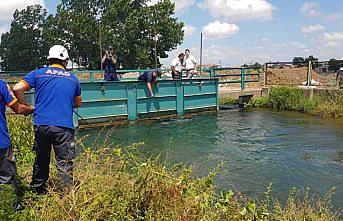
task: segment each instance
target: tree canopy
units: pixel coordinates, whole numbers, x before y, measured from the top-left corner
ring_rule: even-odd
[[[47,54],[43,50],[42,28],[45,22],[46,10],[41,6],[36,5],[32,6],[29,6],[25,9],[21,11],[16,10],[13,15],[13,19],[10,32],[2,34],[0,48],[1,66],[3,69],[12,71],[19,70],[27,71],[35,68],[45,63],[44,55]]]
[[[183,24],[174,15],[175,5],[168,0],[163,0],[152,6],[146,6],[147,0],[63,0],[57,7],[56,15],[46,15],[46,11],[43,7],[38,5],[30,6],[23,10],[14,13],[10,31],[2,35],[0,48],[1,66],[3,70],[29,70],[46,63],[46,58],[49,48],[56,43],[66,46],[69,50],[70,58],[75,62],[90,69],[99,69],[101,56],[109,45],[113,46],[118,57],[118,65],[122,64],[125,69],[138,68],[152,68],[160,65],[159,59],[168,57],[167,52],[172,50],[182,43],[184,34],[182,30]]]

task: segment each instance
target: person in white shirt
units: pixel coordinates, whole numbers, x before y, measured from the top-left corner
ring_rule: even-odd
[[[188,78],[192,78],[195,74],[196,76],[196,64],[197,64],[196,60],[194,56],[190,55],[190,49],[186,48],[185,51],[185,61],[186,77]]]
[[[172,75],[173,79],[180,79],[181,77],[182,70],[185,68],[184,61],[185,54],[184,53],[180,53],[175,59],[174,58],[171,65]]]

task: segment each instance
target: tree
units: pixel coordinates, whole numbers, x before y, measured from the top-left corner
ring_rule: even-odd
[[[332,59],[330,59],[328,63],[329,67],[329,69],[328,67],[329,71],[333,72],[337,72],[340,68],[341,64],[342,66],[342,61],[334,59],[333,57]]]
[[[42,49],[43,40],[42,39],[42,28],[44,24],[46,15],[46,11],[41,5],[32,5],[34,6],[29,6],[25,9],[21,11],[16,10],[13,15],[13,20],[11,24],[11,28],[9,32],[2,34],[0,48],[1,66],[3,70],[10,71],[14,71],[19,70],[24,71],[28,71],[40,66],[45,63],[45,58]]]
[[[123,63],[124,67],[129,68],[152,68],[156,66],[155,62],[160,66],[159,58],[167,58],[166,52],[176,48],[183,40],[183,30],[182,32],[183,23],[178,22],[177,18],[171,17],[174,13],[175,5],[168,0],[161,1],[153,6],[145,6],[146,1],[138,0],[134,1],[122,0],[112,1],[105,10],[101,22],[105,45],[114,45],[119,56],[119,61]],[[156,55],[157,61],[155,61],[155,45],[156,47]],[[116,18],[114,23],[114,18]]]
[[[313,63],[318,62],[318,58],[317,58],[312,55],[309,56],[309,57],[305,59],[305,62],[309,63],[307,62],[311,61]]]
[[[294,57],[293,60],[293,65],[295,65],[297,67],[301,67],[305,66],[305,59],[302,57]]]
[[[126,69],[135,68],[151,68],[155,67],[155,44],[154,40],[156,40],[156,47],[157,65],[160,66],[159,59],[167,57],[166,51],[174,49],[182,42],[183,38],[182,23],[172,16],[174,12],[174,5],[168,0],[162,1],[152,6],[145,6],[146,0],[118,0],[114,1],[106,0],[62,0],[62,2],[58,7],[56,15],[48,17],[44,31],[44,39],[47,44],[52,44],[57,43],[69,45],[70,53],[71,58],[81,59],[83,65],[89,64],[90,69],[96,69],[100,68],[100,37],[101,39],[101,46],[104,50],[109,45],[113,46],[118,57],[118,64],[121,63]]]

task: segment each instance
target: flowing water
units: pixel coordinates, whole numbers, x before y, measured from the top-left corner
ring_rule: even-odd
[[[283,201],[287,198],[290,189],[294,187],[299,188],[309,187],[313,193],[324,194],[332,188],[336,188],[333,202],[335,207],[343,207],[343,121],[333,120],[326,120],[303,114],[291,112],[276,112],[264,110],[233,110],[195,116],[190,119],[182,119],[144,123],[120,127],[115,129],[107,140],[121,146],[143,141],[145,144],[141,147],[144,154],[151,155],[160,154],[169,164],[181,163],[193,164],[195,176],[207,175],[214,168],[222,162],[223,166],[216,180],[216,184],[220,190],[236,189],[252,197],[262,196],[270,182],[273,184],[273,196]],[[78,136],[91,134],[85,142],[93,142],[95,136],[99,137],[97,144],[101,145],[107,131],[103,130],[99,136],[99,130],[80,131]]]

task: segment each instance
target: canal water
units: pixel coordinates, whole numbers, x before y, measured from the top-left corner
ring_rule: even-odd
[[[272,182],[273,188],[272,196],[284,201],[288,196],[289,190],[294,187],[299,189],[309,187],[313,193],[324,194],[332,188],[336,188],[333,202],[335,207],[343,207],[343,121],[327,120],[295,112],[277,112],[265,110],[232,110],[195,116],[190,119],[164,120],[119,127],[112,131],[107,141],[119,146],[127,145],[137,142],[145,142],[141,149],[147,156],[160,154],[169,164],[182,163],[193,165],[195,177],[206,175],[221,162],[223,166],[216,179],[216,184],[220,190],[226,190],[233,189],[241,191],[251,197],[263,196],[267,186]],[[78,136],[91,134],[84,142],[92,143],[98,137],[96,142],[100,147],[108,134],[107,130],[89,130],[79,132]]]

